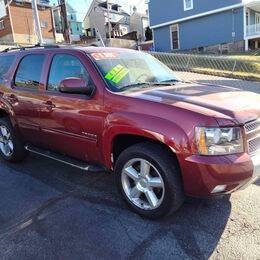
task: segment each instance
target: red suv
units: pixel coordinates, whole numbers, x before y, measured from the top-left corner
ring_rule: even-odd
[[[233,88],[185,82],[178,79],[171,70],[149,54],[125,49],[48,46],[3,51],[0,55],[0,152],[3,158],[11,162],[23,161],[29,151],[79,168],[86,171],[98,172],[106,170],[115,173],[116,182],[121,194],[132,210],[145,217],[156,218],[171,214],[182,205],[185,195],[203,197],[230,193],[246,186],[256,180],[260,175],[260,96],[249,92],[244,92]]]

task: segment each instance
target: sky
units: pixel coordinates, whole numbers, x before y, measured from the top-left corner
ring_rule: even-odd
[[[0,17],[4,16],[6,14],[4,6],[4,1],[2,1],[0,0]]]
[[[131,11],[130,10],[129,3],[130,1],[132,6],[136,6],[138,11],[141,12],[145,12],[146,8],[147,10],[147,5],[145,4],[145,0],[109,0],[114,3],[118,3],[122,5],[124,10],[127,12]],[[85,15],[92,1],[93,0],[67,0],[68,3],[80,13],[78,14]],[[52,3],[56,3],[58,1],[56,0],[51,0]]]

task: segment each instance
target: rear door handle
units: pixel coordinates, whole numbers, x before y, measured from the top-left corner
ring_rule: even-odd
[[[17,99],[16,95],[12,94],[8,94],[10,95],[6,95],[6,98],[9,102],[14,103],[18,102],[18,97]]]

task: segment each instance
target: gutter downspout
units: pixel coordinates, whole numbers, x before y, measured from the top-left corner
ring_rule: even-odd
[[[246,36],[247,32],[247,28],[246,19],[247,18],[246,15],[246,6],[245,4],[243,8],[244,20],[244,35],[245,47],[245,51],[248,51],[249,49],[249,41]]]

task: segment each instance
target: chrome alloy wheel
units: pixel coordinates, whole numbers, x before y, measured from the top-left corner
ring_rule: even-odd
[[[141,209],[146,210],[152,210],[157,208],[161,205],[164,198],[165,192],[165,186],[162,177],[156,167],[149,162],[144,159],[135,158],[127,162],[123,168],[121,178],[123,189],[125,193],[128,198],[133,204]]]
[[[10,132],[8,128],[2,125],[0,127],[0,149],[2,152],[6,157],[10,157],[13,153],[14,149],[14,147]]]

